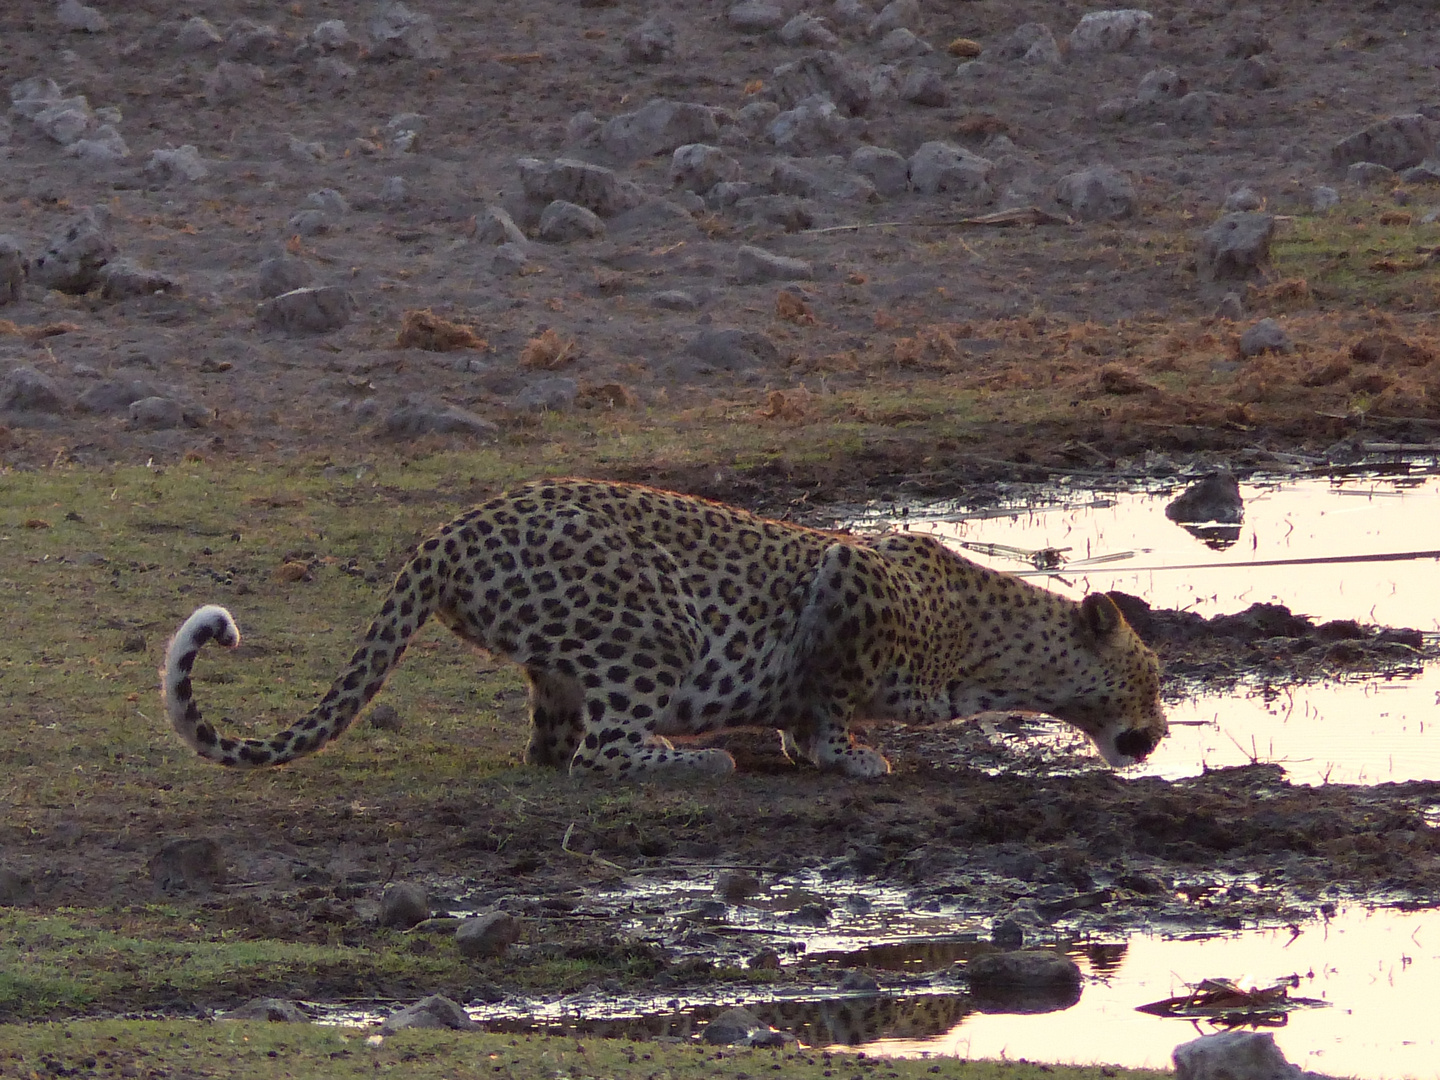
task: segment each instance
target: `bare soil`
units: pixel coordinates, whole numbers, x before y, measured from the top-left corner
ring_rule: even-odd
[[[798,162],[819,175],[864,142],[911,154],[928,140],[949,140],[997,163],[988,195],[839,196],[822,183],[788,202],[789,229],[759,209],[704,205],[672,184],[669,153],[621,161],[584,141],[583,111],[605,121],[657,97],[726,109],[717,139],[769,196],[777,148],[735,119],[775,84],[774,68],[816,51],[730,28],[725,5],[414,3],[434,20],[442,55],[384,57],[361,43],[324,51],[304,44],[318,22],[340,18],[360,37],[372,7],[314,0],[289,5],[223,0],[193,6],[226,40],[203,49],[180,45],[174,4],[96,3],[111,25],[101,33],[65,32],[48,5],[8,4],[0,15],[0,68],[6,85],[46,75],[96,108],[115,107],[130,157],[103,165],[74,157],[18,115],[0,152],[0,226],[32,255],[82,207],[105,207],[117,254],[174,277],[177,288],[116,301],[26,287],[1,310],[0,369],[31,365],[54,386],[59,404],[7,412],[0,455],[11,468],[175,458],[408,455],[491,444],[461,436],[380,437],[377,426],[404,399],[461,407],[496,424],[500,445],[533,456],[552,430],[515,399],[544,378],[576,380],[561,408],[571,440],[588,425],[729,423],[714,403],[734,403],[741,423],[768,422],[766,463],[594,457],[557,445],[554,461],[777,511],[798,500],[861,500],[876,492],[958,492],[991,479],[1215,457],[1260,466],[1291,453],[1322,457],[1337,439],[1429,440],[1431,355],[1304,381],[1378,326],[1420,341],[1435,307],[1435,269],[1409,270],[1385,310],[1302,292],[1311,340],[1246,381],[1233,347],[1242,326],[1210,313],[1235,288],[1255,317],[1282,309],[1270,281],[1201,285],[1192,266],[1195,238],[1235,187],[1250,186],[1278,213],[1307,213],[1317,183],[1421,219],[1437,188],[1348,188],[1329,160],[1332,143],[1380,117],[1432,108],[1440,34],[1425,3],[1157,3],[1150,47],[956,75],[953,38],[993,44],[1023,22],[1045,22],[1062,41],[1086,9],[1060,0],[923,4],[912,28],[934,51],[890,62],[861,27],[834,24],[841,53],[863,73],[885,63],[940,73],[949,102],[931,108],[879,94],[851,133]],[[744,866],[769,876],[823,868],[937,895],[967,895],[999,917],[1027,898],[1058,923],[1068,910],[1104,910],[1118,931],[1154,919],[1209,927],[1305,916],[1346,898],[1431,905],[1440,894],[1439,785],[1293,788],[1275,766],[1223,770],[1177,784],[1109,775],[992,775],[967,765],[963,735],[885,728],[872,733],[898,770],[880,783],[853,783],[752,756],[750,772],[717,789],[647,791],[644,816],[560,777],[524,769],[420,805],[396,795],[357,811],[337,806],[259,808],[247,819],[174,817],[172,806],[52,807],[3,837],[5,861],[38,869],[36,899],[43,908],[144,903],[157,895],[147,864],[162,837],[198,832],[218,840],[233,883],[186,899],[205,926],[291,940],[376,941],[374,924],[354,905],[399,876],[548,919],[607,871],[589,855],[631,869]],[[520,273],[483,240],[486,208],[505,206],[533,237],[541,206],[522,196],[517,158],[590,157],[640,187],[640,205],[611,217],[601,239],[527,245]],[[953,220],[1018,205],[1065,213],[1053,196],[1060,177],[1097,162],[1125,169],[1137,187],[1136,213],[1116,222],[995,227],[826,227]],[[1325,664],[1383,662],[1385,642],[1316,637],[1287,652],[1205,634],[1157,642],[1171,664],[1200,679],[1268,663],[1271,676]],[[315,284],[343,285],[357,302],[353,319],[333,333],[287,336],[256,324],[258,265],[284,250],[306,262]],[[1162,67],[1219,96],[1206,120],[1100,121],[1095,110]],[[169,428],[77,405],[89,388],[134,379],[197,409]],[[820,419],[836,394],[859,435],[823,459],[787,455],[787,431]],[[399,346],[406,313],[428,309],[484,339],[446,352]],[[740,280],[736,250],[748,243],[812,265],[777,308],[782,283]],[[675,24],[675,52],[652,64],[626,58],[624,36],[653,13]],[[731,363],[695,357],[696,336],[726,328],[763,333],[768,342]],[[578,917],[532,933],[575,948],[620,949],[605,922]],[[892,398],[933,392],[967,402],[939,438]],[[193,144],[210,172],[194,182],[145,171],[152,150]],[[222,60],[259,67],[253,87],[229,100],[206,85]],[[336,189],[350,206],[312,233],[292,221],[322,189]],[[1253,50],[1279,73],[1271,88],[1236,88],[1231,73]],[[318,976],[306,996],[402,993],[445,988],[336,985]],[[403,201],[380,198],[390,177],[404,179]],[[273,987],[225,987],[217,999]]]

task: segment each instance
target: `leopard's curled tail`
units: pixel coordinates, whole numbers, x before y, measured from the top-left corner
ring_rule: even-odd
[[[398,603],[394,591],[371,626],[364,641],[319,703],[290,727],[263,739],[231,737],[223,734],[203,718],[193,695],[191,672],[199,649],[211,640],[230,648],[240,645],[240,632],[232,616],[225,608],[213,605],[201,607],[185,621],[168,644],[162,673],[162,692],[172,728],[203,758],[223,765],[241,768],[262,768],[281,764],[317,751],[343,733],[366,704],[379,692],[389,674],[404,654],[408,640],[432,613],[431,605],[410,599]]]

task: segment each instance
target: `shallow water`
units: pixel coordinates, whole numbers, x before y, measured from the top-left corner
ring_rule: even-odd
[[[1352,908],[1323,921],[1187,939],[1148,935],[1059,946],[1078,963],[1085,977],[1078,1003],[1041,1014],[1001,1012],[965,992],[963,962],[986,948],[969,935],[930,939],[906,935],[815,935],[805,953],[811,965],[876,971],[882,991],[868,994],[788,987],[757,997],[754,988],[714,987],[675,998],[670,990],[648,997],[591,992],[551,1000],[520,999],[469,1008],[471,1016],[493,1030],[538,1030],[600,1036],[698,1038],[709,1018],[737,1003],[810,1046],[862,1050],[873,1056],[1005,1058],[1168,1068],[1172,1048],[1218,1026],[1137,1012],[1139,1006],[1181,994],[1204,979],[1230,979],[1244,986],[1266,986],[1294,976],[1290,997],[1316,999],[1329,1006],[1290,1011],[1271,1031],[1289,1060],[1315,1071],[1374,1080],[1440,1077],[1440,1026],[1433,1022],[1440,990],[1440,922],[1433,914]],[[329,1013],[328,1022],[376,1023],[377,1013]]]
[[[877,509],[852,523],[859,527],[897,526],[938,535],[980,563],[1030,575],[1033,581],[1075,598],[1090,591],[1119,589],[1142,597],[1153,606],[1192,610],[1207,616],[1238,612],[1256,602],[1280,603],[1317,620],[1339,619],[1440,631],[1440,561],[1433,557],[1392,561],[1326,563],[1338,557],[1399,555],[1440,548],[1440,478],[1431,475],[1334,480],[1310,479],[1241,484],[1246,516],[1233,543],[1217,549],[1164,517],[1164,508],[1179,489],[1126,493],[1062,492],[1059,501],[967,514],[942,506]],[[1367,783],[1440,778],[1440,675],[1417,668],[1383,677],[1193,696],[1169,708],[1173,733],[1136,774],[1176,778],[1254,760],[1283,764],[1293,782]],[[1027,551],[1062,547],[1065,563],[1057,574],[1037,574],[1021,559],[975,549],[989,543]]]

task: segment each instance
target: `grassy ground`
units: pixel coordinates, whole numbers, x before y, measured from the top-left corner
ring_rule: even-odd
[[[81,1075],[284,1078],[338,1080],[394,1074],[413,1079],[504,1076],[510,1080],[582,1080],[589,1077],[683,1080],[744,1080],[774,1074],[796,1079],[927,1080],[934,1076],[965,1080],[1141,1080],[1168,1075],[1159,1071],[1046,1066],[1019,1062],[962,1062],[951,1059],[900,1061],[824,1053],[669,1045],[626,1041],[424,1032],[369,1039],[353,1030],[274,1024],[226,1022],[94,1022],[0,1028],[0,1076]]]

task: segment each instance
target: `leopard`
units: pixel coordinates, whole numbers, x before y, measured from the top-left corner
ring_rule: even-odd
[[[1167,733],[1157,660],[1108,595],[1093,592],[1078,601],[969,560],[919,530],[860,535],[771,519],[734,506],[641,484],[581,479],[533,481],[469,509],[418,544],[399,572],[349,662],[314,706],[287,728],[264,738],[224,734],[201,714],[191,678],[197,654],[210,641],[232,649],[241,643],[237,622],[222,605],[202,605],[180,626],[166,648],[160,690],[172,729],[203,759],[243,770],[277,766],[313,753],[340,737],[382,688],[419,629],[432,617],[485,656],[519,664],[528,685],[529,731],[525,763],[615,779],[719,777],[734,771],[734,759],[725,749],[673,741],[747,726],[778,730],[787,755],[856,779],[887,774],[891,763],[851,729],[862,721],[942,722],[1000,708],[1045,712],[1084,731],[1109,766],[1123,768],[1144,760]]]

